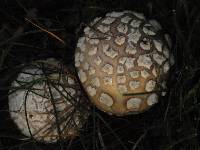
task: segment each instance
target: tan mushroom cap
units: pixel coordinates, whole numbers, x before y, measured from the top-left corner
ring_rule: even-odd
[[[88,107],[83,96],[76,78],[67,68],[57,61],[53,59],[49,59],[47,60],[42,60],[34,62],[30,65],[26,66],[23,70],[18,76],[16,80],[12,84],[11,93],[9,96],[9,109],[11,117],[23,134],[29,137],[31,136],[29,130],[29,128],[34,139],[38,141],[51,143],[55,142],[59,139],[69,139],[74,138],[79,135],[79,131],[85,123],[89,115]],[[49,81],[47,83],[47,77]],[[60,128],[60,134],[58,127]]]
[[[122,12],[115,12],[107,13],[104,18],[96,18],[89,26],[84,29],[84,35],[79,38],[75,54],[75,65],[77,69],[79,78],[91,101],[100,109],[110,114],[120,115],[124,115],[132,113],[140,113],[148,109],[158,101],[158,91],[163,90],[165,88],[165,80],[173,59],[169,51],[169,37],[160,35],[161,26],[157,21],[153,20],[147,21],[142,14],[130,11],[126,11]]]

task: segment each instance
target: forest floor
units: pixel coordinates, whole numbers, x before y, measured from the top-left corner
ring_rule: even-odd
[[[48,0],[37,1],[33,0],[2,0],[0,3],[0,119],[0,150],[55,150],[59,149],[68,150],[165,150],[200,150],[199,134],[200,108],[200,15],[200,0],[97,0],[62,0],[58,1]],[[83,33],[83,28],[97,16],[101,16],[110,11],[120,11],[122,10],[131,10],[144,13],[147,19],[155,19],[159,21],[165,32],[169,34],[172,40],[172,50],[175,60],[175,64],[171,69],[171,75],[168,82],[169,91],[165,97],[151,109],[141,114],[122,117],[110,116],[94,108],[86,126],[86,130],[82,133],[81,137],[59,144],[43,144],[30,139],[25,138],[18,130],[11,120],[9,115],[8,106],[8,92],[10,84],[18,71],[21,64],[25,64],[37,59],[42,59],[50,57],[56,58],[67,65],[73,65],[74,59],[74,52],[78,38]],[[52,33],[58,37],[52,36]]]

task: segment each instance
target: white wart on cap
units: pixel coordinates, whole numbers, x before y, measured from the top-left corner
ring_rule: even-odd
[[[105,17],[96,19],[89,26],[85,28],[83,36],[79,38],[75,54],[75,64],[81,82],[92,102],[100,109],[110,114],[120,115],[124,115],[132,113],[139,113],[148,109],[158,101],[158,95],[157,91],[163,90],[160,85],[165,81],[171,65],[172,65],[170,59],[174,59],[169,50],[170,48],[169,37],[161,34],[160,30],[163,28],[161,26],[157,21],[153,20],[147,21],[142,14],[130,11],[125,11],[121,12],[115,12],[107,13]],[[132,95],[126,94],[129,96],[124,96],[125,93],[132,93]]]
[[[79,131],[83,126],[86,120],[89,115],[88,107],[78,84],[77,80],[73,74],[66,67],[62,65],[57,61],[53,59],[47,59],[49,60],[37,61],[32,63],[24,68],[15,81],[12,82],[9,98],[9,109],[11,117],[23,134],[29,137],[32,136],[36,140],[42,142],[46,142],[50,143],[55,142],[59,139],[67,139],[74,138],[79,135]]]

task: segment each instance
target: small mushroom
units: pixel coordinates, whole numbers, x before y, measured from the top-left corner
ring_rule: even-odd
[[[52,143],[57,141],[60,139],[69,139],[74,138],[79,135],[79,131],[85,123],[89,115],[89,110],[84,96],[82,93],[79,85],[76,78],[72,72],[63,65],[54,59],[48,59],[46,60],[42,60],[36,61],[25,67],[18,75],[17,79],[13,82],[10,90],[9,101],[9,109],[11,117],[15,123],[24,135],[31,137],[38,141],[43,142]]]
[[[83,36],[79,38],[75,54],[75,66],[76,66],[79,78],[91,101],[101,110],[111,114],[119,115],[124,115],[132,113],[141,113],[148,109],[158,102],[159,91],[167,90],[161,87],[166,80],[168,72],[173,61],[173,57],[170,52],[169,42],[169,37],[165,39],[166,36],[162,35],[161,26],[156,20],[147,21],[142,14],[130,11],[124,11],[122,12],[115,12],[107,13],[105,17],[96,19],[88,26],[84,30]]]

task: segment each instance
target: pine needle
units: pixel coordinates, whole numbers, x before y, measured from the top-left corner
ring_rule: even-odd
[[[56,39],[61,42],[61,43],[65,45],[64,39],[63,41],[60,37],[59,37],[53,33],[49,31],[48,30],[41,27],[29,19],[25,17],[25,20],[32,24],[33,25],[38,28],[42,31],[47,33],[48,34],[52,37]]]

